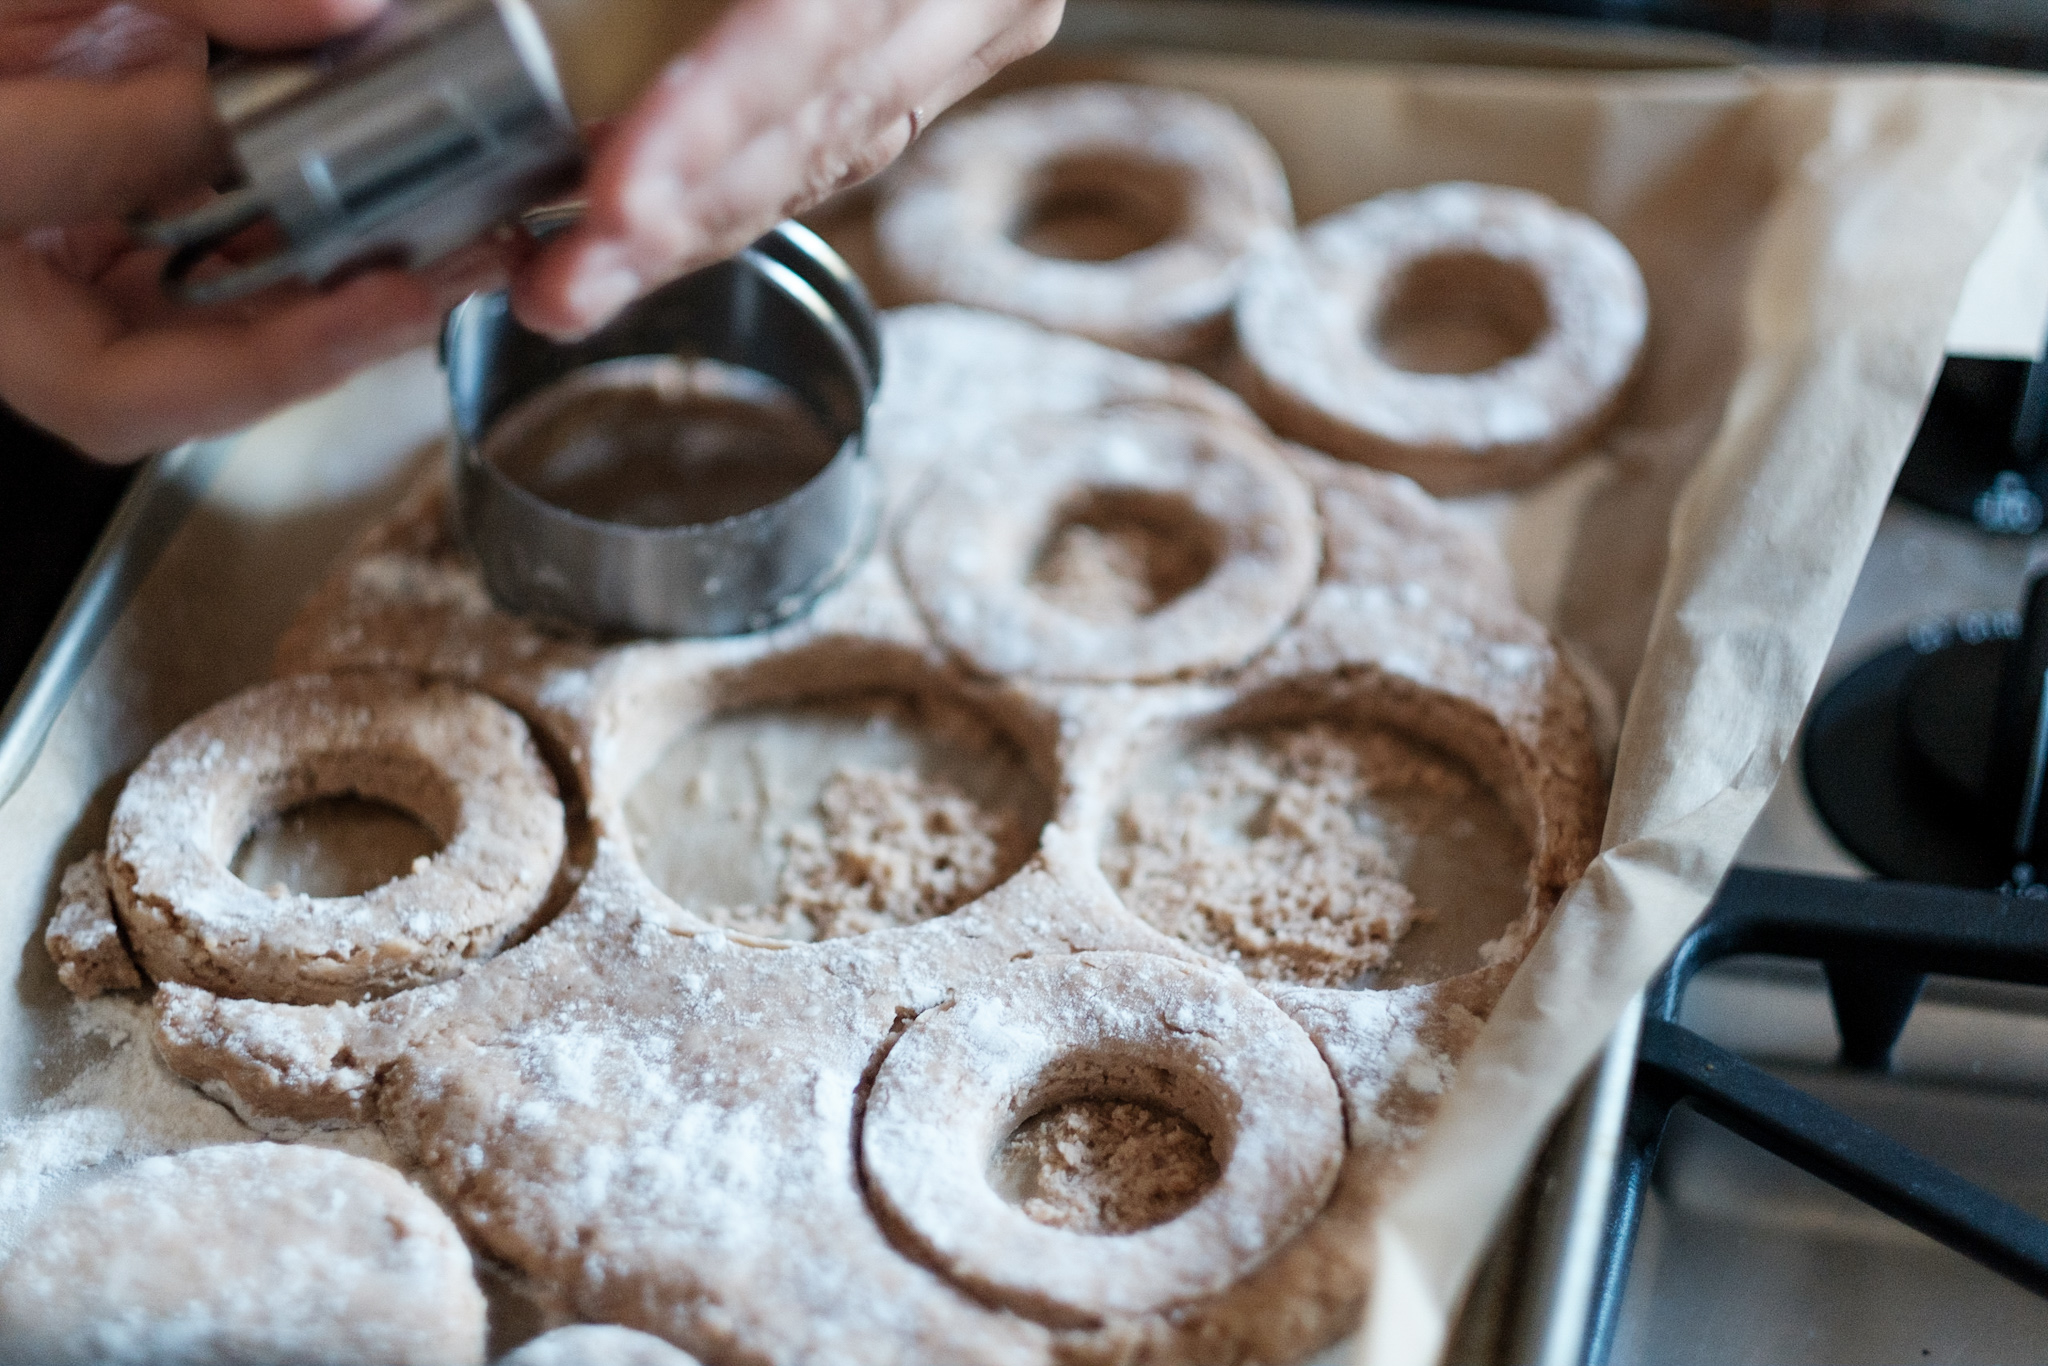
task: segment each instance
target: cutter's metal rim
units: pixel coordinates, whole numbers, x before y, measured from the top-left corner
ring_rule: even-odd
[[[702,539],[775,518],[779,512],[794,504],[844,462],[865,459],[866,418],[839,444],[832,457],[789,493],[774,501],[712,521],[665,526],[653,526],[604,520],[560,506],[531,491],[482,458],[481,445],[459,420],[453,424],[454,438],[464,464],[486,477],[498,490],[540,514],[597,534],[655,543]],[[775,260],[750,247],[738,257],[773,281],[829,333],[848,360],[864,354],[856,333],[807,281]],[[443,336],[452,335],[460,325],[459,316],[493,296],[473,294],[450,315]],[[863,375],[861,386],[865,403],[872,403],[874,384]]]
[[[816,237],[785,223],[724,264],[776,296],[785,323],[815,337],[818,363],[853,407],[836,410],[799,385],[805,404],[841,437],[831,456],[782,497],[713,521],[659,527],[613,521],[565,508],[513,479],[483,456],[491,422],[474,400],[475,374],[491,372],[488,356],[472,356],[475,339],[508,324],[504,292],[472,296],[451,313],[443,333],[442,356],[455,402],[452,442],[457,526],[488,572],[484,576],[494,599],[505,609],[603,632],[711,639],[760,631],[796,616],[846,578],[874,547],[881,504],[865,448],[867,413],[879,384],[880,344],[872,308],[856,276]],[[619,589],[605,562],[632,565],[651,594]],[[762,548],[771,542],[810,547],[791,571]],[[686,355],[659,344],[584,363],[602,364],[631,355]],[[563,537],[560,551],[525,555],[507,545],[547,544],[550,536]],[[770,366],[768,374],[787,387],[792,382]],[[733,578],[709,566],[730,562]]]

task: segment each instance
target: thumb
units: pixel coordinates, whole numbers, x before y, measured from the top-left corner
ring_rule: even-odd
[[[182,19],[228,45],[264,50],[307,46],[351,31],[369,22],[387,7],[387,0],[147,0],[148,7]]]
[[[109,81],[40,76],[0,81],[0,128],[15,130],[0,142],[0,235],[119,215],[209,183],[229,164],[226,139],[213,111],[202,72],[167,67]]]

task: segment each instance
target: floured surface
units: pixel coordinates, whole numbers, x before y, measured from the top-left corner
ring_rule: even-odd
[[[577,1324],[555,1329],[525,1343],[499,1361],[498,1366],[698,1366],[696,1360],[661,1339],[614,1325]]]
[[[1213,567],[1214,554],[1196,538],[1175,535],[1173,526],[1149,525],[1136,508],[1117,516],[1120,509],[1098,506],[1070,510],[1040,552],[1029,579],[1034,592],[1083,619],[1124,622],[1154,613],[1204,579]]]
[[[1179,1214],[1217,1180],[1218,1167],[1208,1137],[1185,1119],[1158,1107],[1130,1101],[1084,1100],[1064,1103],[1031,1117],[1003,1142],[991,1164],[990,1182],[1004,1198],[1039,1223],[1089,1234],[1122,1234],[1149,1228]]]
[[[355,896],[412,871],[417,860],[432,857],[442,842],[416,818],[396,807],[359,798],[321,798],[296,806],[261,825],[246,837],[229,866],[241,881],[275,895],[298,893],[314,897]]]
[[[831,938],[917,922],[950,912],[983,894],[1021,867],[1047,814],[1047,799],[1006,740],[964,708],[929,697],[878,695],[824,707],[761,710],[716,718],[675,744],[631,790],[625,815],[641,865],[660,890],[693,916],[745,933],[792,940]]]
[[[1104,863],[1113,883],[1138,916],[1256,978],[1332,987],[1377,983],[1403,938],[1418,927],[1438,925],[1437,940],[1466,950],[1461,960],[1433,964],[1439,977],[1485,964],[1480,948],[1523,912],[1528,898],[1526,841],[1503,806],[1461,762],[1388,732],[1318,723],[1222,736],[1162,757],[1133,776]]]

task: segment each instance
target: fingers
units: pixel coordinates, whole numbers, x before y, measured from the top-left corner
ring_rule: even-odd
[[[593,161],[586,188],[590,211],[580,227],[551,243],[515,283],[514,308],[526,325],[559,337],[579,336],[600,325],[633,297],[689,269],[730,254],[781,218],[886,165],[907,141],[911,107],[930,117],[1002,65],[1043,43],[1059,20],[1058,0],[912,0],[852,7],[751,0],[690,57],[670,68]]]
[[[836,68],[861,48],[876,44],[904,2],[824,6],[797,0],[748,0],[734,8],[688,56],[671,65],[631,111],[616,122],[604,146],[593,153],[586,183],[587,215],[575,229],[553,240],[515,286],[514,307],[525,324],[560,338],[580,335],[601,324],[631,298],[659,280],[717,257],[721,239],[712,225],[674,208],[690,187],[720,174],[755,138],[774,135],[806,101],[835,84]]]
[[[207,60],[206,35],[181,20],[128,5],[107,5],[90,0],[26,0],[27,10],[21,10],[22,0],[0,0],[0,76],[31,75],[106,78],[155,66],[174,65],[203,70]]]
[[[1062,20],[1065,0],[1032,0],[1024,14],[951,72],[928,97],[928,102],[919,107],[923,126],[985,83],[989,78],[1007,66],[1043,49],[1054,37]]]
[[[915,116],[892,122],[866,148],[849,158],[839,177],[784,210],[784,217],[804,212],[828,195],[862,182],[888,166],[907,149],[910,142],[935,119],[1006,66],[1043,48],[1057,31],[1063,12],[1064,0],[1032,0],[1027,13],[966,60],[955,64],[935,88],[911,106]]]
[[[356,29],[383,12],[388,0],[147,0],[148,7],[184,20],[228,45],[264,50],[307,46]]]
[[[155,0],[151,7],[170,21],[124,6],[55,6],[15,18],[0,30],[0,70],[45,69],[0,84],[0,186],[0,233],[121,215],[214,179],[228,164],[228,148],[206,86],[199,32],[250,47],[299,46],[344,32],[376,16],[387,0]]]
[[[229,164],[226,139],[213,114],[202,71],[166,68],[108,81],[37,77],[0,81],[0,128],[12,130],[0,143],[0,236],[33,227],[116,217],[213,179]]]
[[[231,431],[290,401],[322,392],[364,367],[432,339],[447,308],[474,288],[491,287],[504,270],[489,252],[472,252],[425,277],[387,270],[368,273],[328,293],[296,292],[251,309],[193,315],[132,332],[92,287],[62,276],[25,246],[0,245],[0,395],[25,416],[103,460],[129,460],[192,437]]]

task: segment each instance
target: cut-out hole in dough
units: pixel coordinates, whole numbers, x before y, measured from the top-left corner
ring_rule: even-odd
[[[1504,802],[1462,760],[1391,728],[1318,720],[1220,732],[1154,756],[1133,775],[1106,845],[1105,870],[1132,910],[1155,927],[1258,978],[1329,987],[1385,987],[1435,980],[1483,966],[1486,948],[1527,908],[1530,850],[1525,833]]]
[[[1402,370],[1428,374],[1473,374],[1492,368],[1529,350],[1550,326],[1549,311],[1542,284],[1526,265],[1474,251],[1450,251],[1425,255],[1411,262],[1388,284],[1370,325],[1371,343],[1386,360]]]
[[[751,511],[788,497],[825,467],[838,447],[817,417],[792,392],[759,372],[710,360],[652,356],[624,358],[587,367],[523,400],[492,426],[481,455],[523,488],[557,507],[597,520],[649,527],[700,525]]]
[[[990,1162],[990,1183],[1003,1198],[1038,1223],[1082,1233],[1110,1235],[1132,1233],[1166,1222],[1191,1207],[1221,1176],[1208,1136],[1185,1118],[1156,1105],[1127,1099],[1078,1099],[1051,1106],[1028,1118],[1005,1139]]]
[[[1046,165],[1026,192],[1022,214],[1010,232],[1013,242],[1036,255],[1080,262],[1112,262],[1158,245],[1182,229],[1188,217],[1190,193],[1187,173],[1181,168],[1114,152],[1074,154]]]
[[[926,693],[888,691],[799,706],[763,706],[718,716],[676,742],[634,786],[624,807],[637,857],[654,884],[689,913],[722,927],[764,937],[807,941],[865,933],[946,915],[1007,879],[1031,856],[1050,809],[1050,796],[1012,740],[964,705]]]
[[[1182,496],[1148,490],[1092,488],[1063,509],[1034,563],[1030,582],[1040,596],[1075,615],[1093,621],[1129,621],[1155,613],[1207,579],[1222,555],[1221,531]]]
[[[293,806],[247,832],[229,866],[244,883],[261,890],[329,898],[359,895],[416,871],[418,863],[440,852],[444,842],[417,816],[392,804],[351,794],[322,796]]]

